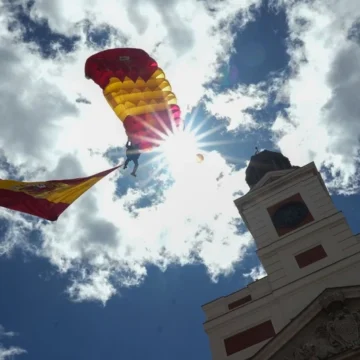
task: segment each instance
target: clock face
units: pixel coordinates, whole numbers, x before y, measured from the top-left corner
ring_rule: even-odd
[[[292,228],[298,226],[306,217],[308,213],[308,210],[305,204],[301,202],[291,202],[284,205],[278,209],[275,213],[272,218],[275,228]]]

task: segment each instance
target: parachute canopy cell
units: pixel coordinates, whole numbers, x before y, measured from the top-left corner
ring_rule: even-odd
[[[109,104],[123,124],[127,135],[131,142],[138,145],[141,150],[150,150],[160,144],[163,137],[177,127],[182,127],[181,113],[174,93],[162,69],[158,67],[157,62],[141,49],[127,48],[118,48],[103,51],[95,54],[88,58],[85,65],[85,76],[91,79],[102,88],[104,96]]]

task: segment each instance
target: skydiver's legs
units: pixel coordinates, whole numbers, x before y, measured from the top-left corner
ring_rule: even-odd
[[[136,172],[138,168],[139,164],[138,165],[138,160],[136,159],[133,160],[134,164],[134,168],[131,174],[132,175],[136,177]]]
[[[130,160],[128,157],[126,160],[123,168],[126,169]]]

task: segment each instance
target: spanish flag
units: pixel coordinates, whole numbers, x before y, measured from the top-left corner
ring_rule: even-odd
[[[121,166],[120,165],[113,168],[88,177],[63,180],[55,180],[40,182],[23,182],[11,180],[0,180],[0,206],[17,211],[23,212],[32,215],[51,221],[56,221],[61,214],[78,198],[104,177]]]

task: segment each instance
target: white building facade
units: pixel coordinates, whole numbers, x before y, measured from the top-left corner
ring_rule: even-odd
[[[202,306],[206,315],[205,330],[209,338],[213,360],[289,360],[360,359],[360,235],[354,235],[341,211],[337,210],[314,163],[301,167],[292,166],[287,158],[278,153],[264,151],[253,156],[247,170],[247,180],[251,191],[234,202],[241,216],[252,235],[257,247],[257,254],[266,272],[267,276],[234,293],[215,300]]]

